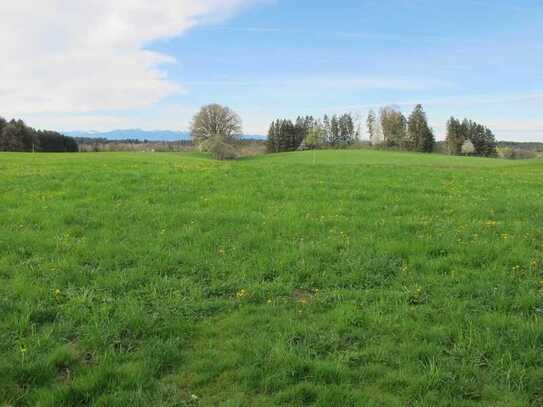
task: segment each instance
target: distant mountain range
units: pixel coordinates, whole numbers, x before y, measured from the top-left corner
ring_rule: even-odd
[[[65,135],[78,138],[101,138],[109,140],[123,140],[130,139],[144,141],[142,140],[155,141],[169,141],[190,140],[190,133],[185,131],[155,130],[129,129],[121,129],[119,130],[115,130],[103,132],[93,131],[72,131],[64,132]],[[242,139],[250,139],[263,140],[267,137],[260,135],[243,135]]]

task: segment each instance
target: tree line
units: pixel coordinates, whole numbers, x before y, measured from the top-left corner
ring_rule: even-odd
[[[273,153],[316,148],[346,148],[359,141],[360,131],[355,119],[350,112],[339,116],[335,115],[331,117],[325,115],[323,119],[316,120],[310,116],[303,118],[299,116],[295,123],[287,119],[276,120],[271,124],[268,134],[268,151]],[[371,110],[366,123],[372,145],[412,151],[432,152],[435,144],[435,137],[427,121],[426,115],[421,105],[418,105],[408,119],[398,110],[392,107],[386,107],[381,109],[378,116]]]
[[[322,148],[326,147],[333,148],[345,148],[355,143],[359,137],[359,133],[356,129],[354,117],[349,113],[341,115],[334,115],[330,117],[326,115],[321,119],[316,119],[312,116],[298,117],[294,123],[288,119],[280,119],[273,121],[268,132],[267,147],[268,152],[272,153],[293,151],[307,149]]]
[[[436,145],[434,134],[428,124],[427,117],[420,103],[407,119],[396,107],[385,107],[380,109],[378,117],[372,109],[368,114],[367,123],[371,145],[381,146],[403,150],[423,152],[433,152]],[[447,123],[446,143],[449,155],[469,155],[487,157],[497,157],[497,143],[494,135],[491,130],[484,126],[468,119],[461,121],[452,117]]]
[[[460,121],[452,116],[447,123],[447,137],[446,141],[449,153],[453,155],[472,155],[486,157],[497,157],[497,143],[494,135],[491,130],[484,126],[467,119]]]
[[[276,120],[272,123],[268,132],[267,149],[269,153],[284,152],[307,149],[328,148],[344,148],[352,145],[359,141],[360,130],[352,114],[347,113],[339,116],[335,115],[330,118],[325,115],[323,119],[315,119],[311,116],[299,117],[293,122],[287,119]],[[433,131],[428,122],[427,116],[422,106],[418,104],[407,118],[398,108],[391,106],[382,107],[376,115],[375,110],[370,110],[365,123],[368,131],[370,144],[374,147],[417,152],[432,153],[436,148],[436,139]],[[491,130],[484,126],[467,119],[460,121],[453,117],[448,121],[446,142],[449,154],[456,155],[468,155],[488,157],[497,157],[497,143],[494,135]]]
[[[74,138],[65,136],[55,131],[37,130],[28,126],[21,120],[15,120],[7,121],[0,116],[0,151],[25,152],[75,152],[79,151],[78,144]]]
[[[378,115],[371,109],[368,115],[367,124],[369,137],[372,145],[402,150],[424,152],[428,153],[433,152],[436,143],[434,134],[428,123],[427,116],[423,109],[422,105],[418,104],[407,119],[400,110],[391,106],[381,108]]]
[[[360,124],[350,112],[341,115],[325,116],[321,119],[316,119],[312,116],[299,116],[294,122],[288,119],[278,119],[272,122],[268,132],[266,146],[268,152],[273,153],[325,148],[347,148],[360,141]],[[427,153],[431,153],[437,150],[435,136],[422,105],[418,104],[407,118],[395,107],[389,106],[381,108],[378,115],[371,109],[366,120],[370,145],[377,147]],[[219,159],[228,159],[237,158],[237,145],[241,131],[241,118],[229,108],[215,104],[203,107],[195,116],[191,124],[192,141],[203,151],[209,151]],[[447,122],[446,144],[450,155],[470,155],[488,157],[497,157],[497,142],[491,130],[484,126],[468,119],[460,120],[453,117]]]

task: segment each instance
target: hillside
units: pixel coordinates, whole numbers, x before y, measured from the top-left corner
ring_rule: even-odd
[[[470,405],[523,406],[543,404],[543,324],[541,318],[543,311],[543,160],[517,161],[355,150],[291,153],[260,156],[233,162],[217,162],[201,154],[116,153],[64,155],[0,154],[0,372],[0,404],[34,406],[87,405],[242,406],[293,405],[345,406]]]

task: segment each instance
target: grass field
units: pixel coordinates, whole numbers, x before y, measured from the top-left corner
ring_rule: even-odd
[[[358,406],[543,406],[543,160],[513,161],[367,151],[322,151],[261,156],[234,162],[217,162],[199,154],[117,153],[59,155],[0,154],[0,405],[13,406],[273,406],[277,405]]]

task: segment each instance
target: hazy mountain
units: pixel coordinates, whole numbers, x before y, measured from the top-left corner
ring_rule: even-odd
[[[115,130],[103,132],[93,131],[72,131],[64,132],[65,135],[75,137],[98,138],[104,138],[110,140],[118,140],[131,139],[155,141],[167,141],[190,140],[190,134],[185,131],[155,130],[127,129],[121,129],[119,130]],[[266,136],[258,135],[243,135],[243,139],[253,139],[264,140]]]

